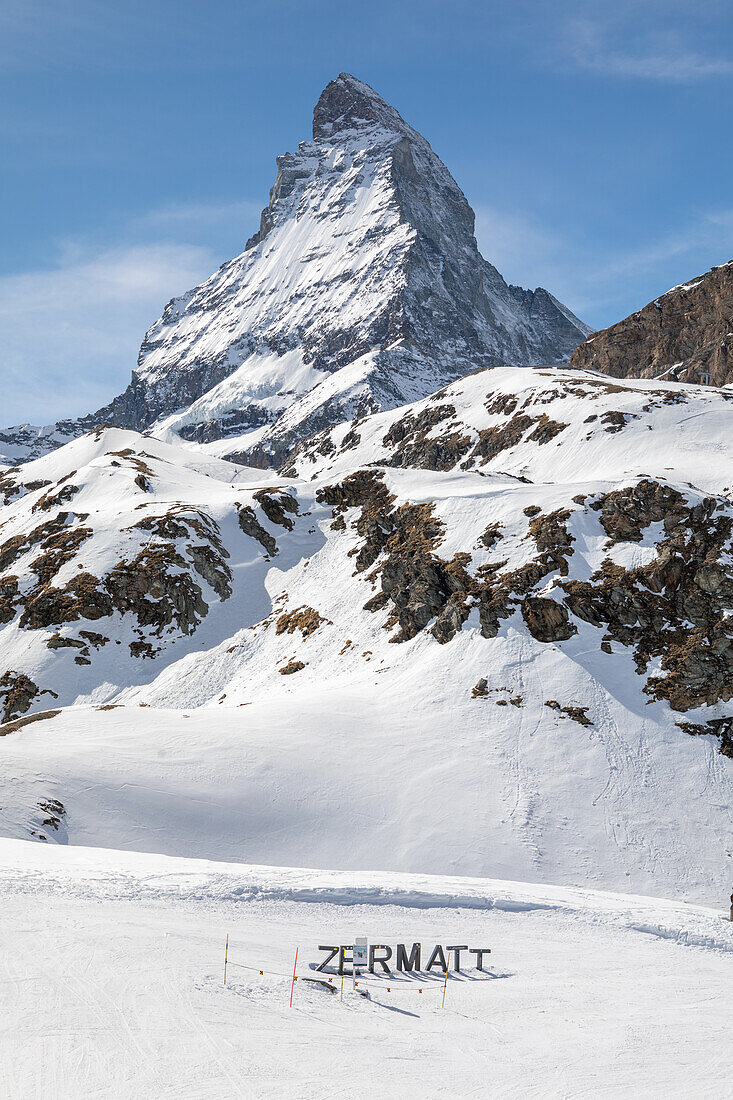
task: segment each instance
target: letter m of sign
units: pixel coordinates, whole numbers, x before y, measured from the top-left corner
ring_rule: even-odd
[[[396,967],[398,971],[410,971],[415,970],[420,971],[421,965],[421,943],[413,943],[409,957],[404,944],[397,944]]]

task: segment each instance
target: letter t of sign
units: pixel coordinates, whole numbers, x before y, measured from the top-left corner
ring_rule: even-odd
[[[460,952],[463,950],[468,950],[468,945],[454,945],[450,946],[446,945],[446,951],[455,953],[454,971],[460,973]]]
[[[480,971],[484,970],[482,964],[483,955],[491,953],[491,949],[476,949],[470,948],[469,952],[476,955],[477,959],[476,964],[476,968]]]

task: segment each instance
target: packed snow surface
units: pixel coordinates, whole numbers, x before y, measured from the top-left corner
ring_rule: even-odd
[[[99,850],[47,847],[3,839],[0,843],[0,960],[0,1093],[9,1100],[84,1100],[113,1096],[122,1100],[277,1098],[322,1100],[333,1095],[421,1098],[489,1096],[666,1100],[671,1097],[730,1097],[729,991],[733,961],[733,933],[722,912],[670,901],[486,880],[251,867]],[[468,944],[492,949],[481,973],[470,966],[448,977],[443,1007],[444,974],[362,976],[366,999],[332,973],[334,994],[306,980],[323,957],[319,943],[351,944],[361,934],[372,943]],[[227,985],[223,976],[226,935],[229,939]],[[298,978],[289,1007],[296,948]]]

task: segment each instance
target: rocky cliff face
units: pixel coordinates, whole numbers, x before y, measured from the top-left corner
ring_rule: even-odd
[[[326,87],[314,109],[313,139],[277,159],[278,173],[259,227],[242,254],[225,265],[205,283],[169,303],[159,321],[147,332],[129,389],[90,419],[142,430],[155,426],[197,441],[232,439],[232,450],[255,464],[276,465],[300,439],[358,413],[393,407],[424,396],[453,379],[476,368],[509,363],[519,365],[563,361],[589,330],[543,288],[531,291],[507,284],[496,269],[480,256],[474,236],[474,214],[459,187],[426,140],[366,84],[344,73]],[[40,454],[52,441],[48,435],[33,439],[26,455]],[[14,441],[6,431],[8,454]],[[91,426],[87,417],[78,430]]]
[[[713,269],[691,282],[672,289],[637,312],[603,331],[593,334],[572,353],[571,362],[574,366],[596,369],[617,377],[662,377],[680,381],[721,386],[733,382],[733,262]]]

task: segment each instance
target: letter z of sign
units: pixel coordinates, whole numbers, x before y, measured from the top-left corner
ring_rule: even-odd
[[[339,953],[339,947],[330,945],[323,946],[319,945],[317,950],[324,952],[329,952],[328,957],[316,967],[316,971],[323,971],[331,960]]]

